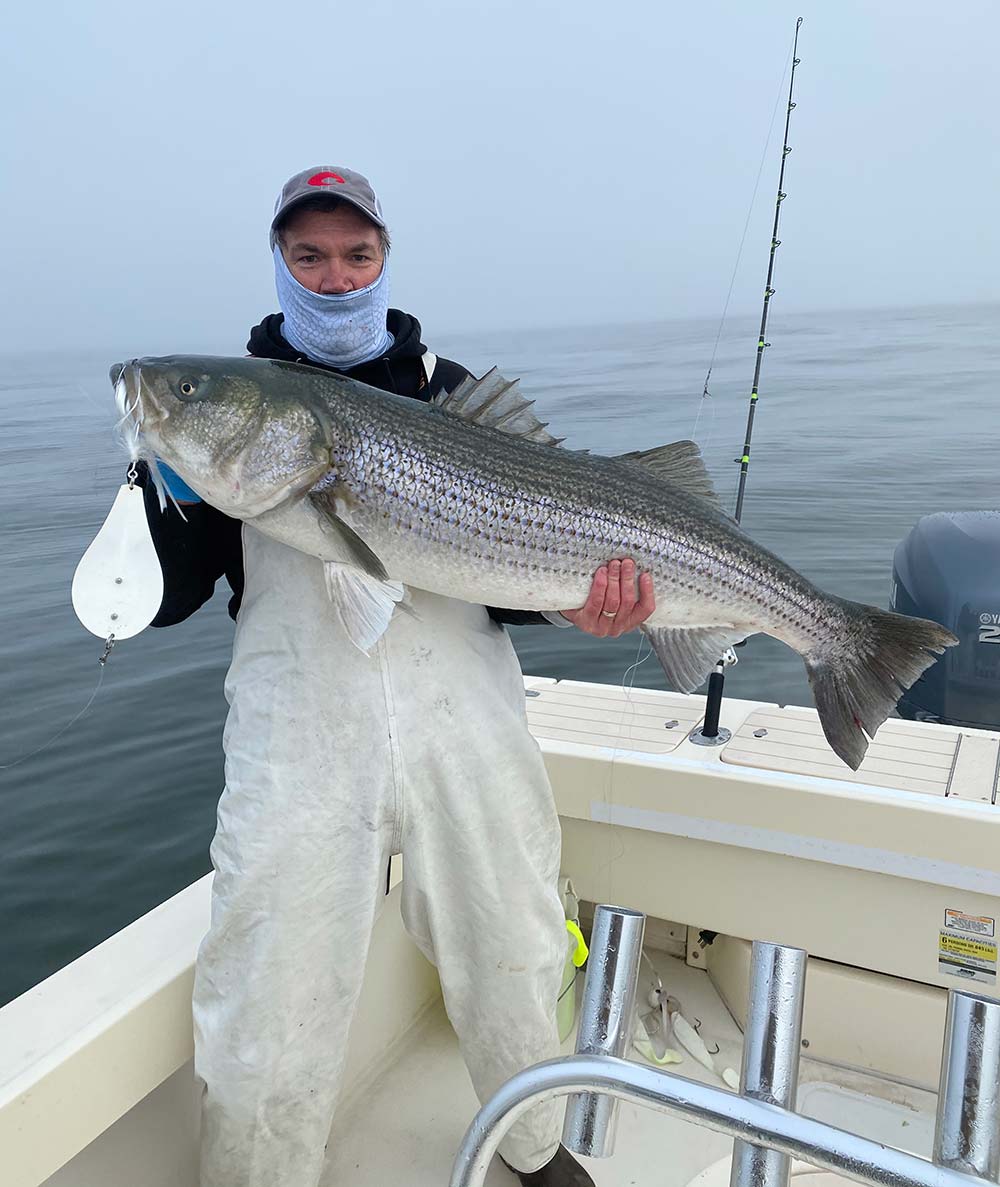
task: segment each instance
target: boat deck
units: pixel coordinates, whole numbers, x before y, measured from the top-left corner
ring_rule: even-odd
[[[726,701],[723,724],[731,726],[732,739],[715,749],[695,748],[689,739],[702,720],[705,697],[526,676],[527,713],[532,732],[540,741],[581,743],[651,756],[679,753],[703,761],[717,760],[731,766],[837,781],[997,805],[1000,794],[1000,733],[931,723],[890,719],[879,730],[857,772],[849,769],[829,748],[815,708]]]
[[[461,1137],[478,1106],[440,1001],[402,1042],[390,1064],[374,1079],[360,1085],[338,1112],[331,1137],[328,1168],[321,1187],[445,1187]],[[929,1158],[933,1133],[935,1095],[873,1076],[833,1067],[807,1059],[802,1062],[798,1108],[804,1113],[879,1141]],[[632,1105],[622,1104],[615,1155],[607,1160],[582,1159],[599,1187],[682,1187],[722,1160],[728,1160],[732,1142],[719,1134]],[[719,1047],[718,1064],[739,1069],[742,1039],[737,1026],[705,973],[660,952],[650,953],[668,992],[679,999],[688,1020],[699,1019],[706,1044]],[[720,1087],[722,1082],[685,1053],[684,1062],[671,1068],[681,1075]],[[497,1159],[486,1178],[487,1187],[511,1187],[516,1181]],[[643,996],[653,981],[644,962],[640,991]],[[572,1038],[562,1048],[567,1055],[573,1051]],[[727,1171],[719,1186],[729,1182]]]

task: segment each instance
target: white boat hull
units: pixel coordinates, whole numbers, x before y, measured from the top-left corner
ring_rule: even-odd
[[[529,719],[546,759],[564,828],[563,867],[584,900],[617,902],[650,914],[649,941],[704,1021],[715,1011],[715,1031],[737,1067],[749,938],[804,947],[812,954],[803,1034],[820,1071],[804,1075],[803,1085],[828,1080],[837,1064],[836,1087],[911,1110],[933,1106],[946,992],[969,982],[944,960],[949,921],[1000,916],[1000,807],[995,806],[998,734],[903,722],[887,722],[857,774],[837,762],[824,744],[813,711],[728,700],[722,721],[734,738],[718,749],[695,746],[686,737],[699,718],[702,698],[526,677]],[[5,1187],[135,1187],[196,1187],[197,1103],[192,1067],[190,995],[196,949],[207,926],[210,882],[206,877],[0,1011],[0,1133]],[[413,1187],[446,1181],[445,1150],[452,1153],[476,1105],[441,1016],[436,976],[406,937],[396,909],[397,885],[379,921],[359,1014],[352,1032],[344,1099],[331,1144],[331,1183],[384,1187],[391,1157],[427,1158],[427,1175],[410,1174]],[[728,1143],[706,1132],[662,1183],[679,1187],[727,1153]],[[385,1108],[394,1137],[378,1142],[356,1117],[394,1098]],[[428,1073],[433,1056],[455,1099],[407,1089]],[[673,1149],[661,1118],[633,1120],[636,1135],[657,1134],[656,1147]],[[970,987],[996,997],[994,948],[993,977]],[[697,942],[705,929],[720,936],[708,949]]]

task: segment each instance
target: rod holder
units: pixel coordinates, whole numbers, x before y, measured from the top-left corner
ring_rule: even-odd
[[[700,729],[694,730],[689,736],[689,741],[702,746],[721,746],[731,739],[731,732],[719,724],[724,691],[724,674],[726,667],[737,664],[739,658],[730,646],[722,656],[709,677],[704,718]]]
[[[805,950],[754,941],[751,954],[747,1013],[741,1071],[741,1095],[793,1110],[797,1090],[807,954]],[[790,1162],[787,1154],[740,1140],[734,1140],[730,1187],[788,1187]]]
[[[964,991],[949,991],[948,999],[933,1153],[933,1161],[938,1165],[996,1182],[1000,1176],[1000,1001]]]
[[[709,683],[704,720],[700,733],[703,738],[713,740],[717,739],[720,732],[719,723],[724,687],[724,666],[721,660],[709,677]]]
[[[624,1057],[629,1048],[646,915],[620,907],[599,905],[595,912],[576,1046],[576,1054]],[[562,1142],[571,1152],[592,1157],[609,1157],[613,1152],[618,1103],[613,1096],[589,1092],[570,1096],[567,1106]]]
[[[638,1063],[606,1057],[574,1055],[527,1068],[503,1085],[483,1106],[466,1131],[453,1166],[449,1187],[483,1187],[497,1148],[514,1123],[539,1104],[571,1094],[596,1091],[698,1125],[725,1136],[772,1147],[816,1167],[870,1187],[996,1187],[990,1183],[772,1105]]]

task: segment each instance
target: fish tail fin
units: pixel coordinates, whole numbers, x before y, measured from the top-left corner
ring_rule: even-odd
[[[863,759],[869,742],[902,695],[945,649],[959,642],[952,633],[936,623],[840,599],[831,599],[839,607],[836,616],[845,628],[834,641],[803,655],[824,734],[835,753],[852,769],[857,770]]]

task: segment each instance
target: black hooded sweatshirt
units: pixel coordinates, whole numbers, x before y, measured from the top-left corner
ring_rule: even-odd
[[[159,628],[185,620],[212,596],[217,581],[225,575],[232,592],[228,613],[235,620],[241,603],[244,586],[242,523],[203,503],[184,506],[186,524],[172,503],[161,514],[153,486],[143,465],[138,482],[145,487],[147,517],[164,578],[164,598],[152,625]],[[457,362],[439,357],[428,382],[421,357],[426,353],[417,319],[402,311],[389,309],[387,323],[395,341],[383,356],[344,371],[313,361],[290,346],[281,333],[283,314],[271,314],[251,330],[247,350],[256,357],[303,363],[342,374],[375,388],[425,401],[442,392],[451,390],[470,373]],[[488,608],[489,616],[499,624],[545,623],[544,617],[536,612]]]

